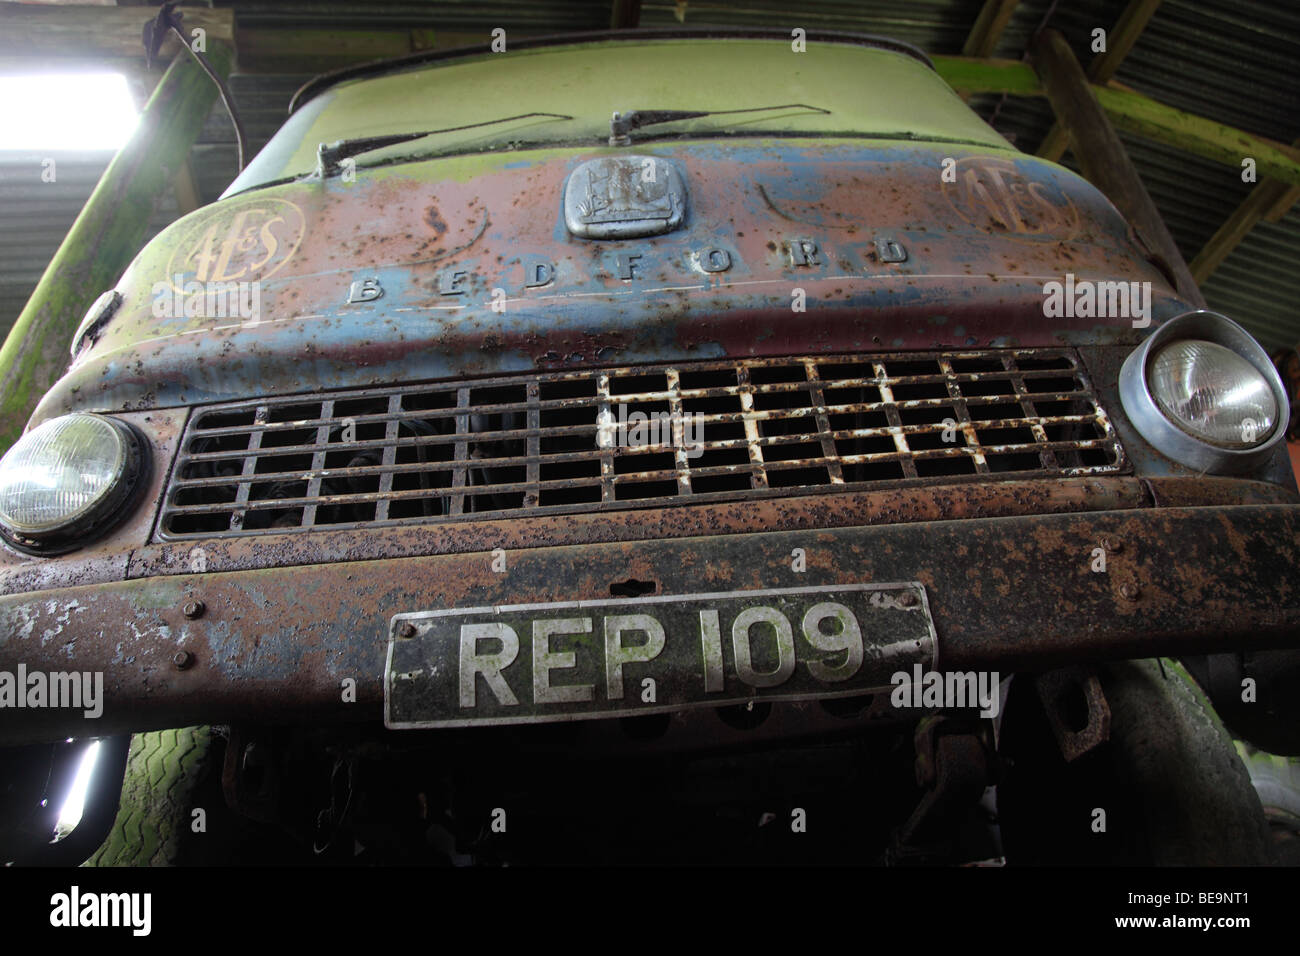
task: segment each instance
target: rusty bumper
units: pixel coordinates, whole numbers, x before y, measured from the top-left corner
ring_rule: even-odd
[[[1034,670],[1085,660],[1300,646],[1300,589],[1295,572],[1300,549],[1300,506],[1276,504],[1152,509],[953,520],[573,545],[464,553],[144,578],[0,597],[0,671],[103,673],[103,710],[94,720],[71,708],[4,707],[0,712],[0,744],[213,722],[380,722],[388,622],[395,613],[488,604],[608,598],[613,584],[636,578],[662,594],[912,580],[924,584],[938,635],[938,666],[945,669]],[[806,571],[795,572],[791,553],[800,547],[806,554]]]

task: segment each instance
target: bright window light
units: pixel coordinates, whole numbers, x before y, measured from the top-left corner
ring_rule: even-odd
[[[0,77],[0,150],[36,149],[41,150],[116,150],[124,144],[136,127],[138,118],[125,76],[114,73],[82,73],[78,74],[42,74]]]
[[[83,755],[69,792],[60,810],[55,829],[55,838],[52,842],[57,842],[64,838],[74,830],[81,820],[84,810],[85,799],[101,744],[99,741],[93,741]]]

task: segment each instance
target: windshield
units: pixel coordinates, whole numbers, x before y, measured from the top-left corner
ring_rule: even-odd
[[[788,40],[703,37],[587,43],[482,54],[339,83],[309,100],[287,122],[227,190],[227,194],[314,172],[320,144],[430,130],[447,131],[365,152],[356,161],[358,167],[388,163],[400,158],[470,153],[524,146],[608,145],[611,114],[639,110],[707,111],[717,114],[679,120],[636,132],[632,142],[683,136],[752,135],[855,135],[939,142],[952,141],[1005,149],[1010,145],[974,114],[928,66],[905,53],[846,43],[809,42],[806,52],[795,52]],[[772,104],[815,104],[819,108],[762,109]]]

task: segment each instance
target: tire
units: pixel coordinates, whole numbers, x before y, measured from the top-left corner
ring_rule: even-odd
[[[999,745],[1007,764],[997,797],[1007,862],[1179,866],[1263,865],[1275,862],[1268,827],[1257,793],[1227,731],[1203,693],[1179,663],[1167,659],[1104,663],[1096,668],[1111,713],[1110,740],[1070,764],[1061,757],[1032,683],[1021,679],[1008,702]],[[1104,810],[1104,829],[1098,829],[1098,810]]]
[[[206,862],[195,858],[196,841],[190,827],[194,809],[203,809],[206,816],[217,809],[209,798],[214,782],[219,795],[222,748],[209,727],[202,726],[136,734],[131,739],[118,813],[107,838],[84,865],[89,866],[168,866],[191,862]]]

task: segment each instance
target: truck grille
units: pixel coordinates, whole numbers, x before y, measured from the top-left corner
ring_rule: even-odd
[[[158,528],[170,539],[457,520],[473,517],[621,509],[757,496],[784,496],[908,483],[1113,473],[1124,468],[1123,451],[1074,352],[1066,348],[736,360],[533,374],[478,380],[249,401],[196,408],[182,439]]]

